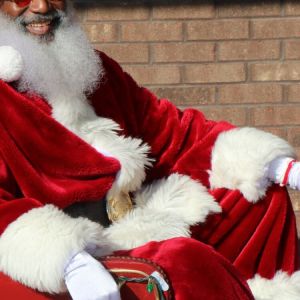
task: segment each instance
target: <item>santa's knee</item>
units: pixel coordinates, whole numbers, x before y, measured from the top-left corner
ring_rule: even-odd
[[[131,255],[146,258],[151,260],[160,266],[166,273],[169,278],[176,299],[180,300],[189,299],[211,299],[218,300],[253,299],[250,291],[245,281],[240,276],[235,268],[223,257],[219,254],[210,246],[190,238],[176,238],[160,242],[152,242],[131,251]]]

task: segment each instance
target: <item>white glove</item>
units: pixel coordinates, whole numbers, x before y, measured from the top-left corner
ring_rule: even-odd
[[[282,185],[286,184],[287,185],[294,189],[300,190],[300,162],[296,161],[294,161],[294,159],[287,157],[281,157],[274,159],[269,165],[267,177],[276,183],[282,184]],[[285,176],[287,180],[286,183],[284,181]],[[290,170],[289,168],[290,165]]]
[[[65,268],[64,274],[65,278],[65,282],[69,292],[73,300],[121,300],[117,284],[116,283],[110,273],[105,269],[103,265],[86,252],[82,251],[75,255],[70,261]]]

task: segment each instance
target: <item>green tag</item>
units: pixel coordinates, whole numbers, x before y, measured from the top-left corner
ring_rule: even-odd
[[[151,293],[153,290],[153,286],[154,288],[153,283],[153,281],[151,280],[149,280],[147,285],[147,289],[148,293]]]

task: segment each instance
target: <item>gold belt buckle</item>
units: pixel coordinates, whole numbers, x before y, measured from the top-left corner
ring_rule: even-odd
[[[133,204],[130,196],[128,192],[120,192],[119,194],[115,196],[108,199],[107,200],[107,214],[110,221],[113,222],[117,221],[122,218],[130,211],[133,209]]]

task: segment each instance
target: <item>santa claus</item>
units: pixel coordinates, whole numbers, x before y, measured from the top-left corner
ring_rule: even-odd
[[[300,189],[300,165],[291,146],[280,138],[253,128],[236,128],[228,123],[207,121],[201,112],[191,109],[180,111],[166,99],[159,100],[148,90],[138,86],[130,76],[114,61],[105,55],[94,51],[74,18],[71,3],[63,0],[1,0],[0,5],[0,140],[0,296],[6,299],[56,299],[55,295],[68,291],[74,300],[97,299],[121,299],[116,283],[99,261],[93,258],[113,253],[151,259],[162,267],[170,278],[175,299],[254,299],[287,300],[300,299],[300,274],[297,270],[297,237],[294,213],[284,184]]]

